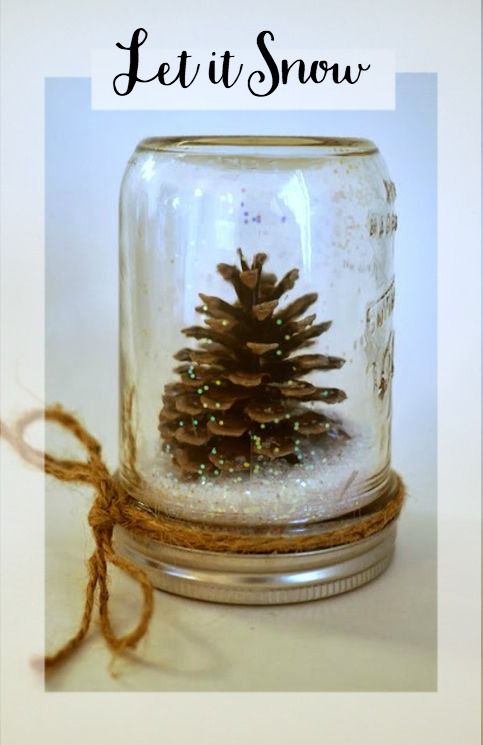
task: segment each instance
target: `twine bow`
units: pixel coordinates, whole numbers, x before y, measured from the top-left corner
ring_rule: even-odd
[[[79,647],[88,632],[93,614],[96,593],[98,589],[99,618],[102,634],[110,648],[117,653],[134,648],[147,631],[153,612],[153,587],[146,573],[130,561],[116,554],[112,544],[113,527],[122,520],[122,508],[127,497],[110,473],[102,459],[100,445],[94,437],[88,433],[75,417],[58,406],[52,406],[42,410],[35,410],[23,415],[12,428],[0,421],[0,433],[19,453],[23,458],[48,474],[62,481],[88,484],[95,488],[95,496],[88,518],[95,542],[95,549],[88,561],[88,579],[86,584],[84,609],[78,631],[56,653],[45,657],[45,669],[52,668],[65,659]],[[143,602],[140,619],[133,630],[121,636],[116,635],[112,627],[109,608],[108,569],[109,563],[133,578],[140,586],[143,596]],[[88,456],[86,462],[56,458],[48,453],[43,453],[29,446],[25,439],[25,430],[38,419],[55,422],[72,433],[86,449]]]
[[[77,633],[54,654],[45,658],[45,669],[53,667],[66,658],[79,646],[89,630],[97,588],[101,631],[110,648],[118,653],[134,647],[145,634],[153,613],[153,587],[146,573],[136,565],[116,553],[112,543],[114,525],[119,525],[139,538],[197,550],[246,554],[260,553],[265,554],[320,550],[358,541],[380,531],[399,515],[404,501],[405,487],[400,477],[395,473],[395,489],[370,505],[346,516],[345,520],[334,522],[332,529],[326,529],[331,521],[321,524],[321,531],[303,532],[286,530],[286,526],[276,526],[267,530],[238,532],[224,526],[214,526],[180,520],[160,513],[153,514],[135,503],[119,485],[102,460],[100,443],[88,433],[75,416],[65,411],[59,406],[51,406],[43,410],[36,410],[23,415],[12,428],[0,421],[0,435],[11,443],[24,459],[49,474],[62,481],[90,484],[95,490],[95,498],[87,518],[95,539],[95,549],[88,562],[88,577],[83,615]],[[109,563],[132,577],[141,586],[143,601],[140,619],[132,631],[119,637],[113,631],[109,610],[108,567]],[[88,458],[85,462],[56,458],[48,453],[42,453],[27,444],[24,434],[28,426],[38,419],[56,422],[75,436],[87,451]]]

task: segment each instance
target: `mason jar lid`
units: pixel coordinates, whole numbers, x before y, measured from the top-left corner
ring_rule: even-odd
[[[337,595],[357,588],[375,579],[388,567],[394,555],[397,520],[393,520],[381,531],[361,540],[333,548],[288,554],[251,554],[219,553],[167,545],[153,540],[143,540],[120,527],[116,526],[114,537],[117,552],[144,569],[155,587],[179,595],[205,601],[247,605],[271,605],[303,602]]]

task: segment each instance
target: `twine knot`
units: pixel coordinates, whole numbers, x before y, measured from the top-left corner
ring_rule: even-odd
[[[92,505],[88,515],[88,523],[93,531],[101,531],[108,532],[113,530],[116,521],[113,512],[112,503],[105,506],[96,501]]]
[[[122,506],[124,499],[124,494],[110,475],[108,479],[97,486],[97,492],[95,501],[94,501],[88,514],[88,523],[93,531],[101,531],[112,532],[114,526],[122,521]]]

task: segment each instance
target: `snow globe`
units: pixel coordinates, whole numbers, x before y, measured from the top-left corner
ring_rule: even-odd
[[[360,138],[246,137],[153,138],[140,142],[126,168],[120,198],[120,331],[121,455],[118,481],[136,505],[166,523],[169,539],[162,543],[115,528],[119,550],[145,568],[157,586],[176,593],[209,600],[238,603],[295,602],[335,594],[367,582],[385,569],[392,557],[403,484],[391,468],[391,388],[394,338],[391,319],[394,303],[393,240],[398,221],[394,210],[395,188],[375,143]]]

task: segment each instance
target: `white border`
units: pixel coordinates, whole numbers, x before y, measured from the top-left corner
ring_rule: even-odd
[[[362,7],[358,1],[312,5],[248,2],[228,9],[225,2],[191,3],[189,10],[151,0],[139,3],[41,0],[4,0],[2,30],[2,265],[1,288],[2,332],[2,416],[7,416],[43,397],[43,80],[49,75],[88,76],[90,49],[108,47],[142,22],[166,48],[184,46],[202,36],[205,47],[222,37],[228,46],[249,47],[260,28],[267,27],[290,40],[292,48],[366,48],[395,47],[399,72],[437,71],[439,78],[439,203],[438,330],[439,352],[438,392],[439,436],[439,674],[438,693],[340,694],[122,694],[45,694],[36,674],[25,666],[26,653],[41,648],[43,587],[42,478],[23,467],[4,449],[2,542],[3,742],[14,745],[31,741],[130,744],[137,735],[156,737],[167,743],[241,743],[263,741],[321,743],[426,743],[475,745],[479,740],[480,666],[480,289],[480,9],[477,1],[425,0],[413,6],[394,0],[378,0]]]

